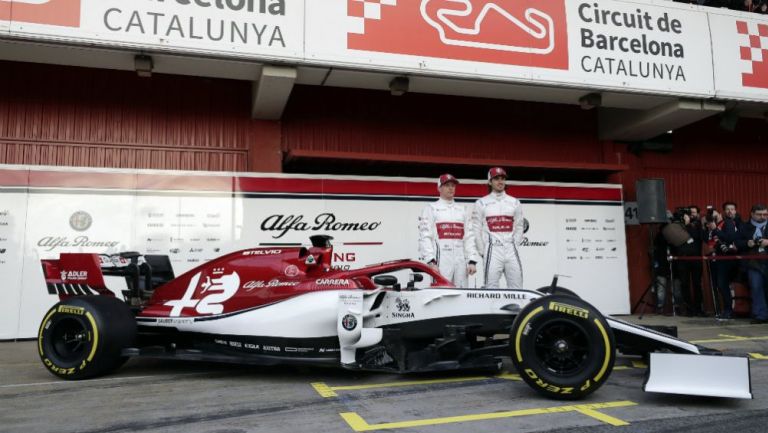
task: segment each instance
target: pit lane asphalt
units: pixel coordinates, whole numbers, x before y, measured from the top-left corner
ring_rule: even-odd
[[[735,355],[755,354],[751,366],[754,400],[733,400],[650,394],[641,391],[645,370],[632,363],[638,358],[620,357],[608,382],[582,402],[562,402],[544,399],[514,377],[474,377],[477,373],[406,376],[349,372],[341,370],[308,368],[258,368],[239,366],[147,360],[131,360],[115,374],[99,379],[77,382],[62,381],[49,374],[40,363],[34,341],[0,343],[0,432],[171,432],[198,433],[293,432],[354,432],[353,426],[341,414],[355,414],[371,431],[404,432],[614,432],[674,432],[687,430],[699,433],[733,432],[746,433],[768,432],[768,325],[751,325],[742,320],[719,323],[713,319],[648,316],[623,318],[639,324],[677,324],[681,337]],[[337,389],[335,397],[323,397],[318,393],[317,384]],[[562,410],[562,406],[579,405],[583,410]],[[607,423],[612,420],[630,423],[620,427]],[[376,385],[360,390],[343,386]]]

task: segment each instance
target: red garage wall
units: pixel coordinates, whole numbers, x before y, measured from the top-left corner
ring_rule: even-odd
[[[0,162],[12,164],[35,164],[73,166],[220,171],[280,171],[280,155],[274,125],[262,122],[255,122],[250,119],[250,83],[235,81],[157,75],[149,79],[138,78],[135,73],[92,69],[5,62],[0,62]]]

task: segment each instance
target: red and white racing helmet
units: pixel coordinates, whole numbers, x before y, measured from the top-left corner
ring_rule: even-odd
[[[502,176],[506,179],[507,178],[507,174],[505,170],[503,168],[499,167],[494,167],[488,170],[488,181],[489,181],[498,176]]]
[[[447,183],[452,182],[455,184],[459,184],[460,182],[451,174],[446,173],[446,174],[441,175],[438,179],[437,183],[438,189],[442,186]]]

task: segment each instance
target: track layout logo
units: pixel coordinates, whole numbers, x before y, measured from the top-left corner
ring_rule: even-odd
[[[535,3],[515,0],[347,0],[349,22],[348,49],[500,64],[558,69],[569,69],[565,0],[553,0]]]
[[[0,0],[0,20],[11,20],[15,22],[51,25],[70,27],[80,27],[81,3],[82,0]]]
[[[761,24],[744,21],[736,21],[736,29],[742,40],[742,45],[740,45],[740,58],[744,61],[749,62],[748,72],[742,73],[742,85],[746,87],[761,88],[768,89],[768,24]]]

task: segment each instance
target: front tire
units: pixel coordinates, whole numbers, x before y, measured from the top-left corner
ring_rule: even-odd
[[[130,309],[124,302],[112,297],[100,296],[82,296],[70,298],[57,304],[47,312],[40,326],[38,336],[38,351],[44,365],[53,374],[63,379],[74,380],[90,378],[106,374],[122,365],[127,359],[121,355],[122,349],[131,345],[136,338],[136,321]]]
[[[524,381],[535,390],[546,397],[563,400],[573,400],[582,398],[598,389],[609,378],[615,359],[615,340],[611,329],[602,315],[592,306],[583,300],[567,295],[552,295],[540,298],[527,305],[517,317],[513,326],[511,338],[512,361]]]

